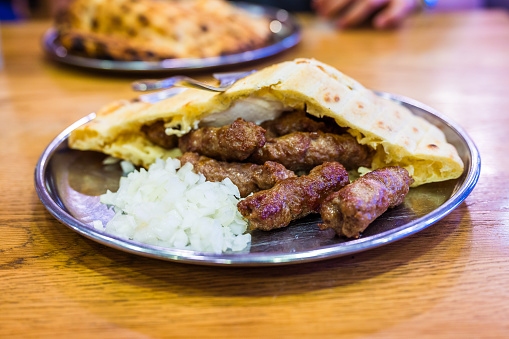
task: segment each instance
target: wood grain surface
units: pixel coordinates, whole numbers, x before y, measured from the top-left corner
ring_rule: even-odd
[[[0,74],[0,188],[0,338],[7,338],[290,338],[305,337],[328,338],[407,338],[424,337],[477,338],[508,337],[509,330],[509,180],[505,170],[509,165],[507,150],[509,127],[509,15],[499,10],[415,16],[397,31],[377,31],[362,29],[341,32],[310,16],[302,16],[303,42],[291,51],[247,68],[260,67],[296,57],[312,57],[332,65],[371,88],[414,98],[442,112],[460,124],[475,141],[482,157],[482,172],[477,186],[468,198],[448,216],[425,230],[397,242],[359,254],[315,263],[267,268],[228,268],[196,266],[149,259],[112,249],[85,238],[59,223],[41,204],[34,189],[34,169],[41,152],[56,135],[73,122],[113,100],[134,97],[128,84],[138,76],[115,76],[75,69],[54,64],[45,58],[40,45],[41,36],[50,25],[50,21],[1,23],[2,70]],[[192,74],[205,80],[208,74]]]

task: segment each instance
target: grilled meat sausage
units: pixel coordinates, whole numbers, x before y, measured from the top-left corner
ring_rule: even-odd
[[[320,212],[324,223],[319,227],[322,229],[332,228],[339,235],[358,238],[361,232],[365,230],[371,222],[372,222],[389,208],[395,207],[403,202],[405,197],[409,190],[409,186],[415,181],[409,175],[406,169],[396,166],[379,169],[366,174],[343,188],[327,197],[322,204]]]
[[[277,138],[268,139],[263,147],[254,151],[248,161],[261,164],[267,161],[273,161],[281,163],[287,168],[294,171],[301,170],[309,170],[316,166],[326,162],[335,161],[340,163],[348,170],[357,168],[361,166],[370,167],[372,158],[372,152],[369,147],[358,144],[355,138],[347,134],[340,135],[329,133],[319,132],[296,132]]]
[[[326,117],[316,120],[314,119],[303,111],[298,110],[296,111],[287,112],[275,119],[266,121],[260,124],[266,131],[266,137],[269,138],[277,137],[299,131],[302,132],[313,132],[320,131],[330,133],[342,134],[346,131],[335,123],[333,119]]]
[[[261,147],[265,144],[265,130],[261,127],[251,122],[247,122],[240,117],[230,125],[219,127],[204,127],[190,132],[183,136],[179,140],[179,147],[183,153],[188,152],[194,152],[223,161],[242,161],[246,159],[257,149]]]
[[[287,226],[293,220],[301,218],[313,212],[318,212],[323,199],[333,192],[338,190],[349,183],[348,174],[342,165],[336,162],[327,162],[312,169],[308,175],[297,177],[288,178],[277,182],[275,186],[270,189],[257,192],[238,203],[237,207],[240,212],[249,222],[251,229],[258,229],[266,231]]]
[[[166,149],[171,149],[177,147],[178,143],[178,137],[175,135],[167,135],[165,132],[164,122],[161,120],[149,125],[143,125],[141,130],[147,137],[150,141],[157,145]]]
[[[292,171],[288,170],[281,164],[269,161],[263,165],[259,165],[250,163],[232,163],[219,161],[194,153],[187,152],[182,155],[180,159],[182,165],[189,163],[193,164],[195,172],[203,174],[207,180],[216,182],[229,178],[239,189],[241,197],[245,197],[254,192],[271,188],[279,181],[288,178],[297,176]]]

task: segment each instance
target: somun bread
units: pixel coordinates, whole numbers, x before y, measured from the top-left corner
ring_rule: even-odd
[[[177,155],[176,150],[168,150],[151,143],[140,129],[145,125],[164,120],[167,134],[180,136],[199,126],[217,126],[229,124],[239,117],[258,123],[279,116],[282,112],[295,109],[301,109],[316,117],[331,117],[357,139],[359,143],[367,145],[376,151],[370,170],[388,166],[400,166],[408,170],[415,181],[413,186],[456,178],[462,174],[464,166],[454,146],[448,143],[442,131],[422,118],[415,115],[405,107],[393,101],[376,95],[351,78],[330,66],[312,59],[297,59],[268,67],[240,80],[226,92],[217,93],[191,89],[154,104],[142,102],[120,101],[110,104],[99,111],[96,118],[72,132],[69,139],[70,147],[82,150],[95,150],[130,161],[137,165],[148,166],[157,159]]]
[[[55,24],[58,34],[58,41],[71,54],[100,59],[124,61],[158,61],[168,59],[195,58],[214,58],[261,48],[270,42],[271,35],[269,19],[261,15],[256,15],[224,0],[73,0],[68,8],[58,13]]]

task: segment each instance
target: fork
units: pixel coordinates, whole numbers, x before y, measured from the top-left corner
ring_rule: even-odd
[[[256,70],[245,72],[239,72],[219,73],[213,74],[213,77],[221,81],[219,86],[213,86],[186,76],[176,76],[160,80],[154,79],[146,79],[137,81],[132,83],[133,90],[142,92],[169,88],[174,87],[188,87],[217,92],[223,92],[232,86],[235,82],[256,71]]]

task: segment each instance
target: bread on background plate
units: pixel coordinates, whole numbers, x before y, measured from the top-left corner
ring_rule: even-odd
[[[67,9],[56,16],[55,25],[58,32],[58,41],[72,54],[101,59],[125,61],[156,61],[166,59],[216,57],[251,50],[262,47],[268,43],[271,36],[269,19],[259,15],[255,15],[224,0],[74,0]]]

